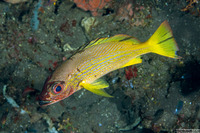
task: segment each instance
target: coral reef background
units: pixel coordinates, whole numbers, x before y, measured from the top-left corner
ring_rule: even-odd
[[[183,129],[198,131],[200,123],[200,69],[200,40],[199,36],[200,26],[200,14],[199,10],[200,6],[198,0],[188,0],[184,1],[174,0],[166,0],[165,2],[157,0],[97,0],[94,4],[94,0],[50,0],[46,1],[38,0],[6,0],[0,2],[0,91],[0,133],[21,132],[35,132],[39,133],[43,132],[62,133],[100,133],[107,132],[120,133],[124,132],[129,133],[136,132],[172,132]],[[45,107],[40,107],[37,102],[36,97],[40,92],[47,77],[80,46],[90,41],[99,37],[105,37],[120,34],[127,34],[135,37],[142,41],[146,41],[164,20],[168,20],[180,50],[178,53],[182,58],[177,60],[167,58],[153,54],[143,55],[143,63],[114,71],[103,77],[109,82],[110,86],[106,91],[115,97],[110,99],[93,94],[83,89],[66,99],[58,103]]]

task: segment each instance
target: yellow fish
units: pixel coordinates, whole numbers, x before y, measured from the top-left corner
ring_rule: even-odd
[[[68,97],[74,93],[82,88],[84,88],[94,93],[99,95],[109,97],[113,97],[104,91],[104,89],[110,86],[107,82],[99,78],[106,74],[117,69],[123,68],[132,65],[137,64],[142,62],[141,55],[148,53],[154,53],[176,59],[180,57],[175,53],[179,50],[173,37],[171,29],[167,21],[164,21],[152,36],[145,42],[141,42],[137,39],[131,36],[122,34],[116,35],[112,37],[100,38],[92,41],[88,44],[84,45],[73,55],[65,62],[59,67],[55,71],[46,81],[43,89],[41,93],[38,97],[40,105],[49,105],[55,103]]]

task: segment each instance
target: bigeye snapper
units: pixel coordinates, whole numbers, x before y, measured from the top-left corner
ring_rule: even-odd
[[[177,59],[180,57],[175,54],[179,50],[173,37],[171,29],[167,21],[164,21],[150,38],[150,39],[145,42],[141,42],[137,39],[131,36],[122,34],[116,35],[111,37],[101,38],[94,40],[87,44],[80,47],[75,54],[70,57],[69,59],[56,69],[54,73],[46,80],[44,87],[41,93],[38,97],[40,106],[49,105],[55,103],[68,97],[80,89],[84,88],[94,93],[99,95],[109,97],[113,97],[104,91],[104,89],[110,86],[107,82],[100,78],[101,77],[112,71],[132,65],[142,63],[141,55],[148,53],[155,53],[164,56]]]

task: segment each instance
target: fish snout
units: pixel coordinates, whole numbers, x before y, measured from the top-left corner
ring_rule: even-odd
[[[44,95],[44,93],[41,93],[36,99],[38,102],[40,106],[44,106],[48,105],[52,103],[52,101],[47,98],[47,96],[48,95]],[[49,97],[49,94],[48,96]]]

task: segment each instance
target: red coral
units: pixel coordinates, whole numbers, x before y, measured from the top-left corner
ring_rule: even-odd
[[[69,36],[73,36],[73,32],[71,30],[71,26],[69,21],[67,19],[65,22],[61,24],[60,28],[60,32],[61,31],[65,33]]]
[[[133,74],[131,66],[129,66],[127,70],[127,67],[125,70],[125,75],[127,80],[130,80],[133,76]]]
[[[117,12],[117,16],[119,16],[119,20],[121,21],[126,20],[127,21],[131,19],[133,17],[134,13],[132,7],[133,9],[133,7],[132,3],[128,3],[128,4],[120,6]]]
[[[137,77],[137,71],[138,73],[137,67],[134,66],[132,70],[133,70],[134,76],[135,77]]]
[[[134,65],[133,69],[132,66],[129,66],[128,69],[126,67],[125,72],[125,76],[127,80],[129,80],[134,77],[137,77],[137,71],[138,71],[136,67]]]
[[[97,11],[100,9],[101,9],[107,5],[111,0],[74,0],[74,4],[75,2],[77,6],[78,7],[86,11],[91,11],[92,15],[95,16],[102,15]]]

